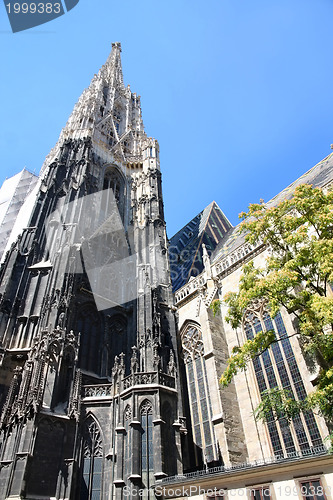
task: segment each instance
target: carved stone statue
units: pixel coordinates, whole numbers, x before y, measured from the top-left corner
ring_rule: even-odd
[[[210,260],[206,247],[204,243],[202,243],[203,255],[203,262],[205,270],[207,277],[207,279],[211,279],[212,276],[211,271],[211,267]]]
[[[139,368],[138,355],[136,346],[133,346],[132,349],[131,366],[131,372],[132,374],[137,372]]]

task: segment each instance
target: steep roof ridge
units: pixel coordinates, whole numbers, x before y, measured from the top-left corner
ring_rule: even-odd
[[[199,234],[201,234],[200,239],[198,243],[196,252],[192,262],[192,264],[188,274],[188,280],[191,275],[191,273],[193,269],[194,264],[202,246],[203,239],[208,222],[210,216],[214,207],[214,202],[213,202],[205,208],[203,212],[203,216],[200,222],[199,229]],[[200,226],[204,216],[207,209],[209,209],[209,213],[206,215],[206,219],[204,223],[204,225],[200,232]]]
[[[195,272],[201,272],[203,267],[202,258],[202,244],[205,243],[210,251],[213,251],[216,245],[228,233],[232,226],[228,219],[215,201],[212,201],[209,205],[172,237],[170,241],[170,262],[173,278],[173,287],[174,291],[181,287]]]
[[[202,217],[200,221],[199,228],[199,234],[201,234],[203,232],[207,225],[208,220],[214,206],[214,202],[213,200],[202,212]]]

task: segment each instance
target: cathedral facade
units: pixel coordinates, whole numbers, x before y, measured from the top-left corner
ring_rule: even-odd
[[[168,241],[165,226],[158,142],[144,133],[139,96],[123,84],[120,43],[114,43],[108,60],[79,99],[57,143],[45,161],[38,179],[24,173],[24,189],[19,198],[13,191],[0,228],[4,249],[0,274],[0,377],[1,400],[0,499],[122,500],[126,498],[208,498],[209,484],[185,494],[178,484],[198,484],[204,478],[212,479],[225,490],[214,498],[232,498],[233,485],[247,494],[247,484],[256,484],[258,468],[251,467],[252,483],[241,479],[231,484],[228,477],[248,464],[272,462],[278,475],[283,461],[293,460],[302,474],[311,469],[315,474],[308,482],[319,481],[321,485],[333,487],[332,462],[322,441],[328,433],[324,420],[310,412],[295,419],[290,426],[287,422],[257,423],[252,414],[265,387],[290,387],[300,400],[312,388],[311,376],[295,338],[289,340],[286,333],[294,331],[291,319],[283,310],[273,321],[262,308],[251,312],[238,332],[225,322],[226,311],[215,317],[210,308],[212,301],[237,288],[242,264],[251,259],[261,263],[265,256],[265,247],[251,247],[214,202]],[[223,390],[217,384],[232,348],[269,325],[282,340],[279,346]],[[301,181],[327,188],[332,181],[333,158],[329,157],[315,167]],[[248,498],[286,498],[275,491],[264,497],[260,488]],[[270,202],[274,203],[291,194],[291,187]],[[300,469],[305,459],[308,469]],[[11,205],[17,210],[10,216]]]
[[[278,387],[290,390],[296,399],[302,400],[313,390],[318,372],[307,365],[295,332],[293,319],[283,308],[274,319],[270,317],[262,302],[247,311],[239,328],[233,329],[226,319],[228,309],[222,300],[227,293],[237,291],[244,264],[253,261],[256,267],[263,267],[269,251],[263,243],[251,245],[240,230],[240,225],[233,228],[216,203],[214,201],[170,239],[169,251],[174,294],[178,317],[178,331],[181,348],[181,360],[184,365],[183,379],[190,411],[189,427],[195,447],[194,461],[205,461],[198,471],[162,479],[158,487],[164,498],[184,498],[186,494],[199,500],[210,498],[244,498],[256,500],[284,500],[289,497],[301,500],[331,500],[333,490],[333,460],[326,450],[329,431],[323,418],[311,411],[305,412],[287,422],[286,418],[276,421],[273,417],[265,423],[254,419],[254,412],[260,403],[262,391]],[[247,366],[246,371],[238,373],[228,387],[219,387],[219,378],[225,369],[233,347],[241,345],[263,330],[274,330],[278,342]],[[330,191],[333,186],[333,153],[298,179],[265,205],[269,208],[290,197],[298,185],[306,183]],[[210,306],[215,299],[219,299],[221,304],[219,314],[214,315]],[[212,465],[213,453],[220,456],[222,465]]]

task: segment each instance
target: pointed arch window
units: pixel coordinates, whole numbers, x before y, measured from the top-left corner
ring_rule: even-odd
[[[101,220],[106,219],[110,214],[114,205],[113,203],[115,200],[121,217],[123,217],[123,211],[124,183],[123,178],[116,168],[109,168],[105,173],[103,183],[103,189],[101,207]]]
[[[102,484],[103,447],[100,431],[97,424],[94,419],[91,418],[86,421],[83,432],[83,449],[82,472],[81,491],[80,500],[101,500]]]
[[[64,352],[62,357],[60,369],[56,386],[56,390],[54,395],[54,399],[52,403],[52,409],[59,404],[63,404],[67,409],[70,394],[71,386],[74,376],[75,353],[73,348],[69,346]]]
[[[120,190],[120,181],[119,176],[115,175],[116,174],[112,171],[107,171],[104,178],[103,189],[106,190],[110,189],[113,191],[116,201],[119,202]]]
[[[165,401],[162,407],[162,412],[164,423],[161,430],[162,430],[163,456],[164,467],[163,471],[169,476],[173,476],[177,473],[175,457],[177,453],[175,442],[175,430],[173,426],[174,418],[174,413],[172,408],[169,402]]]
[[[77,331],[81,333],[81,345],[79,362],[81,368],[95,373],[99,373],[100,367],[101,330],[99,315],[97,309],[92,305],[90,304],[82,307],[78,314],[77,325]]]
[[[211,401],[208,383],[206,365],[204,357],[204,347],[200,330],[195,326],[191,325],[185,331],[182,337],[183,356],[185,364],[189,393],[193,435],[194,441],[198,448],[202,448],[203,456],[196,459],[199,463],[201,458],[205,463],[210,463],[218,459],[215,447],[215,436],[212,421],[212,412]]]
[[[151,487],[155,482],[154,474],[153,437],[153,416],[152,405],[150,401],[146,400],[142,404],[140,408],[140,413],[142,430],[141,449],[141,469],[142,483],[144,488],[143,497],[147,499],[154,498]]]
[[[253,360],[253,364],[258,386],[260,393],[268,389],[279,387],[286,389],[292,398],[302,400],[306,398],[306,392],[290,341],[280,312],[273,320],[261,304],[245,313],[243,321],[243,327],[247,339],[252,339],[258,332],[266,330],[273,330],[279,342],[274,344],[258,358]],[[293,418],[290,424],[284,419],[280,419],[277,423],[271,413],[267,425],[274,453],[278,455],[281,454],[295,452],[297,448],[302,451],[308,450],[312,446],[322,446],[322,441],[313,412],[309,411]]]

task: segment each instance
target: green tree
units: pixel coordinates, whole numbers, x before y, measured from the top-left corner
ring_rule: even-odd
[[[252,244],[264,243],[269,253],[263,268],[256,267],[252,261],[244,265],[238,292],[227,294],[223,299],[228,306],[226,320],[235,328],[239,327],[247,309],[259,301],[264,301],[270,315],[274,318],[281,308],[285,308],[294,318],[295,331],[294,335],[298,335],[306,357],[316,362],[320,369],[315,390],[303,401],[296,401],[290,393],[280,389],[266,390],[262,396],[262,401],[256,411],[256,417],[265,420],[271,411],[277,420],[282,417],[290,419],[301,411],[311,409],[323,415],[329,424],[333,423],[333,300],[331,285],[333,281],[333,192],[326,194],[319,188],[314,188],[309,185],[300,185],[295,190],[291,199],[283,201],[276,206],[268,207],[263,203],[250,205],[248,213],[239,214],[242,220],[241,231],[246,232],[246,240]],[[242,346],[234,348],[226,369],[222,375],[220,382],[225,386],[229,384],[233,376],[240,370],[244,370],[249,362],[261,354],[273,343],[279,341],[273,331],[262,331]],[[215,314],[220,308],[220,301],[216,300],[211,306]]]

